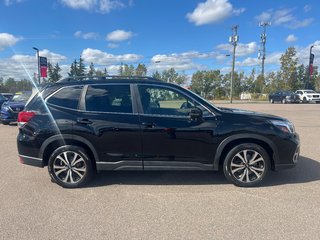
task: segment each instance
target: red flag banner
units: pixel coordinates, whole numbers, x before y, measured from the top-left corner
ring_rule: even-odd
[[[47,67],[43,66],[40,67],[41,71],[41,77],[47,77]]]
[[[310,64],[309,67],[309,75],[312,76],[313,74],[313,64]]]

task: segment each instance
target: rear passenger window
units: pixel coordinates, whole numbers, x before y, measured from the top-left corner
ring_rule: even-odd
[[[82,86],[75,86],[73,87],[67,87],[62,89],[56,93],[47,100],[47,103],[73,109],[77,109],[78,108],[79,100],[81,94],[82,88]]]
[[[130,85],[93,85],[88,87],[86,98],[86,111],[112,112],[121,113],[133,113],[132,106],[132,102],[130,89]]]

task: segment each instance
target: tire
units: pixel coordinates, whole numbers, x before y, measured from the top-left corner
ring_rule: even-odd
[[[308,103],[307,99],[305,98],[307,97],[304,97],[302,102],[304,103]]]
[[[235,185],[241,187],[254,187],[259,185],[262,181],[266,175],[270,168],[270,158],[265,149],[260,146],[256,144],[250,143],[246,143],[235,146],[226,156],[223,166],[224,176]]]
[[[272,98],[270,98],[270,103],[274,104],[272,103],[274,103],[274,99]]]
[[[287,102],[285,98],[283,98],[282,101],[283,104],[286,104]]]
[[[11,122],[7,122],[3,121],[2,124],[5,125],[9,125],[10,123]]]
[[[51,179],[59,185],[65,188],[75,188],[80,187],[86,184],[91,178],[93,174],[93,170],[92,163],[88,157],[88,155],[84,149],[78,146],[66,145],[68,146],[63,146],[55,150],[51,155],[49,159],[48,166],[48,171]]]

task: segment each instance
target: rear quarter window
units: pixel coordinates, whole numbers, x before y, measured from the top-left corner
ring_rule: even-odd
[[[75,86],[71,87],[67,87],[63,88],[57,92],[55,93],[47,99],[47,103],[50,104],[62,107],[73,109],[78,109],[79,101],[79,99],[81,95],[82,90],[82,86]]]

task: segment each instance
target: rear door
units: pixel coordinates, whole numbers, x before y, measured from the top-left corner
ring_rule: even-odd
[[[132,97],[130,84],[95,84],[88,85],[84,91],[80,107],[80,113],[74,128],[74,134],[81,136],[90,141],[95,148],[99,156],[98,169],[107,170],[137,170],[142,169],[141,152],[141,138],[139,116],[136,112]]]

